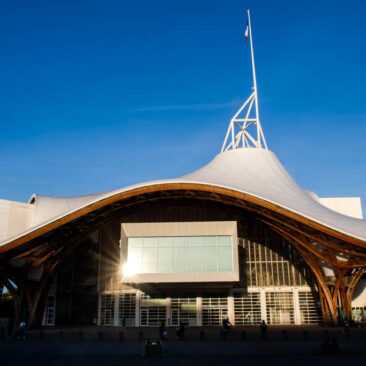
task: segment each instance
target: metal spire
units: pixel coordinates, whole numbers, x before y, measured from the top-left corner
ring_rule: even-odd
[[[253,81],[253,92],[237,112],[231,120],[222,148],[221,152],[239,148],[263,148],[268,149],[266,142],[260,123],[258,106],[257,87],[255,67],[252,36],[250,14],[249,10],[247,11],[248,17],[248,28],[250,41]],[[253,135],[253,131],[255,134],[255,126],[256,128],[256,139]],[[256,109],[252,110],[253,104],[254,104]],[[252,134],[248,131],[250,127]]]

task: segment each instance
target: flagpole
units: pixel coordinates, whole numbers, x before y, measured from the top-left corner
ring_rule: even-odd
[[[258,103],[257,86],[254,57],[253,46],[252,35],[251,24],[250,13],[249,8],[247,11],[248,17],[249,35],[250,39],[251,53],[252,65],[253,81],[253,85],[255,97],[255,104],[257,123],[257,136],[258,146],[261,147],[261,142],[260,135],[261,137],[259,114]],[[265,145],[267,144],[264,141]]]

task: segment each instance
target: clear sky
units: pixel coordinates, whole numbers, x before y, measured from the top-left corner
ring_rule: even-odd
[[[361,196],[366,208],[366,102],[366,1],[310,1],[212,1],[145,1],[1,0],[0,8],[0,198],[26,202],[32,193],[47,195],[75,195],[113,189],[148,180],[177,177],[203,166],[219,152],[231,117],[251,92],[251,71],[249,45],[244,45],[245,10],[251,8],[261,122],[269,146],[300,185],[323,196]]]

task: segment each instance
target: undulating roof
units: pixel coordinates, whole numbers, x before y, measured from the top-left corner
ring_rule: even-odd
[[[0,246],[7,244],[53,222],[69,215],[95,203],[120,194],[124,192],[132,191],[138,188],[164,184],[165,185],[181,183],[200,184],[224,188],[239,192],[275,205],[335,231],[366,242],[366,221],[343,215],[329,209],[319,203],[316,197],[298,185],[278,160],[274,153],[266,149],[256,148],[244,148],[231,150],[218,154],[212,161],[202,168],[179,178],[147,182],[111,191],[74,197],[48,197],[40,195],[33,195],[30,200],[36,205],[32,227],[16,236],[0,242]]]

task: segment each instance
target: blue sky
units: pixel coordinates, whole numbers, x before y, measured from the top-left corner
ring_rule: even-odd
[[[48,195],[75,195],[112,189],[143,181],[180,176],[204,165],[219,152],[231,117],[250,94],[251,74],[249,47],[243,43],[247,8],[251,9],[258,84],[260,116],[268,145],[300,185],[323,196],[361,196],[366,208],[366,143],[366,65],[366,2],[360,1],[205,1],[51,1],[0,1],[0,198],[26,202],[32,193]]]

